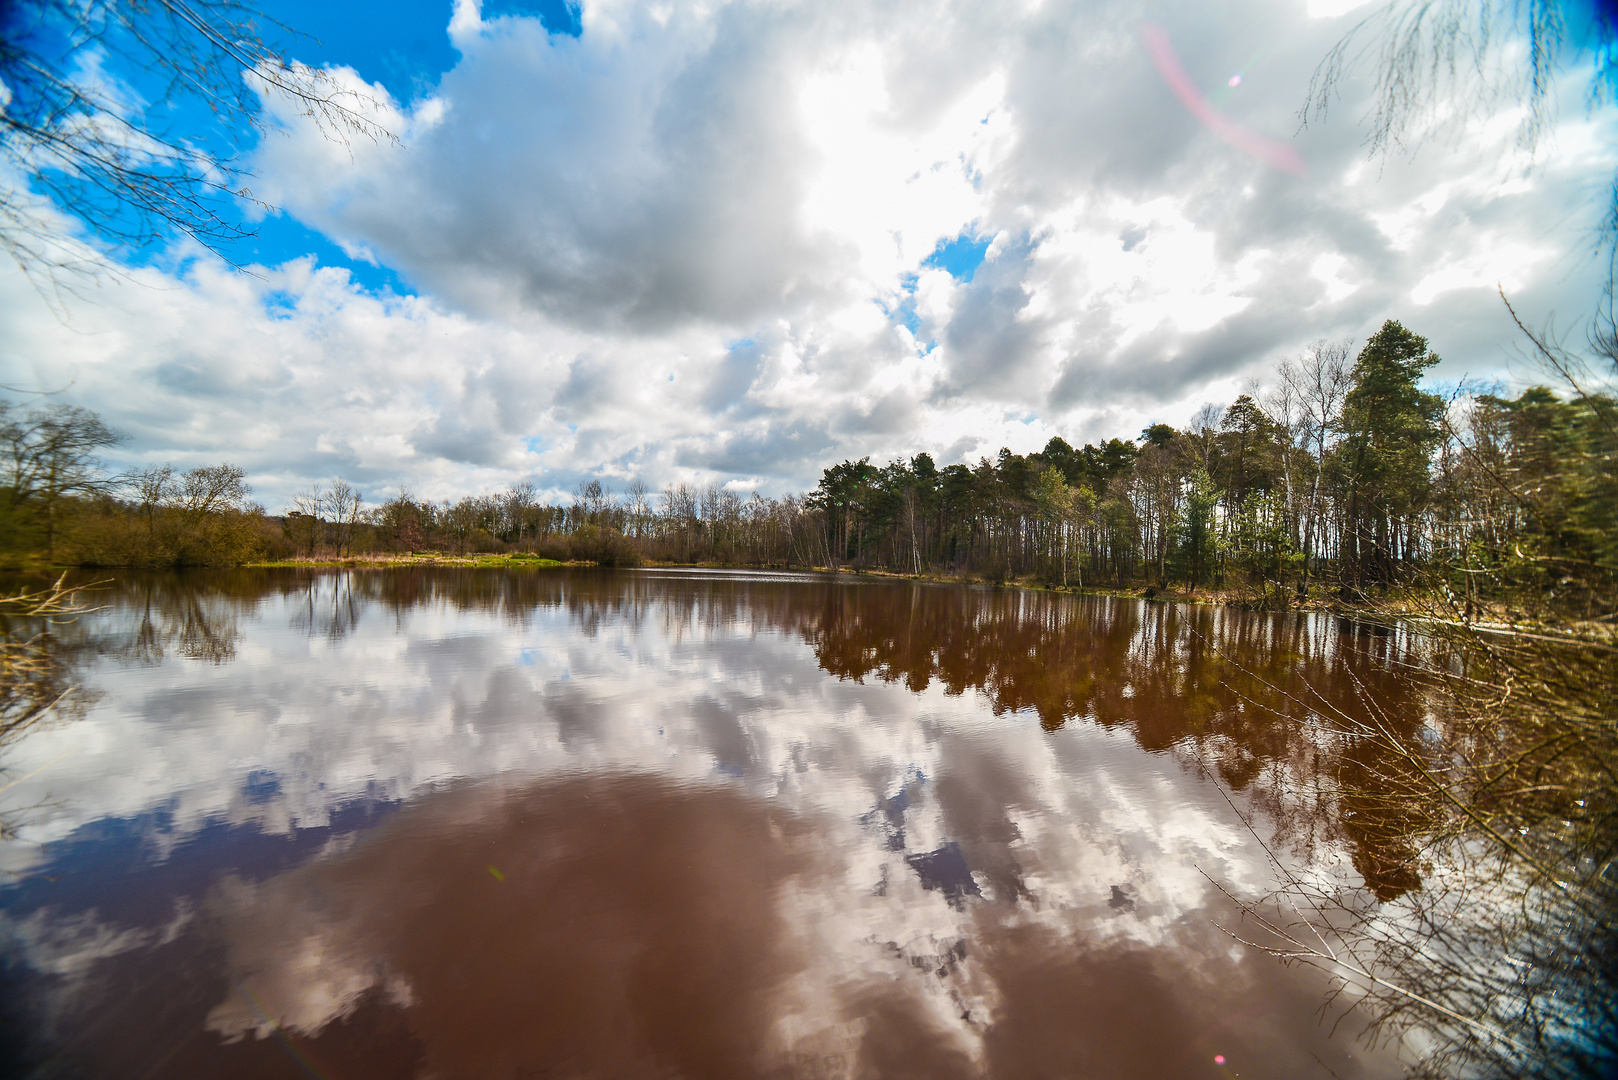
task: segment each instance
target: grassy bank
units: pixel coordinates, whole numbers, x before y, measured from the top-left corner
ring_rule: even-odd
[[[406,552],[402,553],[369,553],[339,557],[305,556],[255,561],[244,564],[247,568],[386,568],[432,566],[531,568],[596,565],[586,561],[563,561],[525,553],[500,554],[476,553],[460,555],[437,552]]]

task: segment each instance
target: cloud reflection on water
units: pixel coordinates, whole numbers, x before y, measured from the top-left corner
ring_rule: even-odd
[[[1264,958],[1234,956],[1205,909],[1176,913],[1153,948],[1143,945],[1105,908],[990,902],[954,913],[912,885],[875,899],[841,849],[856,836],[727,787],[675,784],[642,775],[565,779],[519,790],[483,785],[432,795],[396,816],[345,852],[253,886],[225,886],[214,899],[234,986],[208,1016],[208,1029],[230,1036],[288,1031],[320,1047],[320,1032],[361,1005],[402,1007],[421,1075],[508,1076],[563,1063],[568,1074],[592,1076],[1214,1076],[1213,1053],[1222,1053],[1250,1076],[1299,1076],[1317,1053],[1343,1076],[1360,1075],[1356,1060],[1318,1024],[1312,988]],[[888,908],[914,936],[873,934],[872,907]]]
[[[1373,849],[1326,810],[1280,799],[1277,774],[1334,782],[1330,735],[1247,707],[1261,690],[1206,645],[1212,639],[1282,688],[1305,678],[1346,703],[1355,679],[1382,687],[1378,656],[1345,649],[1330,624],[1025,593],[717,575],[448,573],[194,578],[230,617],[231,659],[114,661],[90,674],[109,694],[84,722],[46,734],[39,755],[78,742],[52,783],[64,802],[40,834],[68,838],[165,808],[164,826],[127,829],[128,886],[189,864],[191,885],[146,890],[171,902],[137,917],[90,856],[74,865],[78,902],[47,883],[57,842],[0,904],[13,962],[37,971],[58,1032],[74,1032],[75,1054],[145,1054],[160,1075],[253,1074],[290,1047],[335,1065],[329,1075],[692,1075],[1210,1075],[1221,1052],[1247,1076],[1309,1076],[1317,1057],[1342,1077],[1385,1074],[1391,1063],[1318,1024],[1319,983],[1237,949],[1212,924],[1235,915],[1202,873],[1249,894],[1269,881],[1265,857],[1211,778],[1242,792],[1297,854],[1340,876]],[[40,966],[74,918],[83,975],[68,986]],[[113,643],[148,610],[138,582],[93,630]],[[248,858],[246,837],[318,835],[319,846]],[[345,806],[397,806],[342,828]],[[236,839],[204,852],[196,841],[224,824]],[[129,1006],[133,979],[162,1007]]]

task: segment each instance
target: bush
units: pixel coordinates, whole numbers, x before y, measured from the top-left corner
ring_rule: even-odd
[[[571,559],[594,562],[601,566],[610,567],[635,566],[640,564],[641,558],[632,541],[617,529],[592,525],[585,525],[572,534],[569,544]]]
[[[549,535],[540,539],[529,547],[532,552],[542,558],[563,562],[569,561],[574,557],[572,547],[567,537],[562,535]]]
[[[267,538],[273,529],[260,512],[222,511],[199,516],[163,509],[141,515],[115,503],[85,508],[74,521],[69,544],[73,558],[82,565],[171,567],[237,565],[264,557],[269,546]]]

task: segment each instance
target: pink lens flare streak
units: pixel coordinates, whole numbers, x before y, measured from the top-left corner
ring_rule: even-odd
[[[1208,102],[1187,74],[1162,29],[1156,25],[1148,23],[1142,27],[1141,36],[1159,72],[1173,93],[1192,114],[1214,133],[1244,152],[1280,170],[1299,176],[1307,175],[1307,166],[1291,146],[1263,137],[1244,128],[1220,112]]]

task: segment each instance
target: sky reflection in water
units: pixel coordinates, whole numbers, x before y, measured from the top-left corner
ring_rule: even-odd
[[[1382,1076],[1398,1072],[1390,1054],[1354,1042],[1362,1020],[1319,1012],[1323,982],[1237,946],[1217,928],[1238,915],[1209,880],[1256,897],[1273,879],[1263,846],[1236,814],[1240,806],[1282,857],[1390,898],[1418,884],[1397,848],[1380,842],[1373,795],[1354,788],[1363,763],[1310,712],[1311,688],[1352,711],[1358,683],[1393,704],[1396,639],[1352,639],[1333,621],[1044,594],[783,575],[664,572],[434,570],[313,574],[262,572],[130,579],[76,627],[80,676],[93,702],[84,719],[30,735],[6,763],[14,777],[45,767],[6,796],[29,811],[22,840],[2,848],[11,883],[0,889],[6,1055],[51,1076],[698,1077]]]

